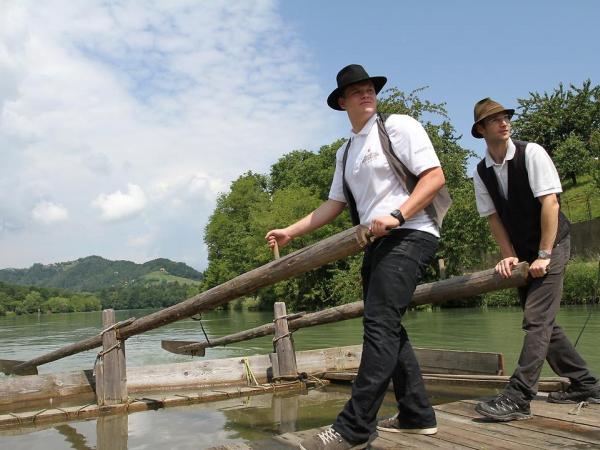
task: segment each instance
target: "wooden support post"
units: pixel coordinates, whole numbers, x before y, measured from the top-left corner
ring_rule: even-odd
[[[297,379],[297,368],[295,352],[292,338],[289,330],[287,317],[286,306],[284,302],[275,302],[274,306],[275,326],[275,332],[274,343],[278,366],[278,372],[274,367],[274,378]]]
[[[439,279],[442,280],[446,279],[446,268],[444,259],[440,259],[438,260],[439,270]]]
[[[124,403],[128,400],[126,373],[125,354],[124,340],[117,340],[117,333],[115,327],[115,313],[113,309],[108,309],[102,311],[102,319],[104,331],[102,335],[103,347],[102,356],[96,368],[96,388],[97,402],[99,406],[111,405]]]

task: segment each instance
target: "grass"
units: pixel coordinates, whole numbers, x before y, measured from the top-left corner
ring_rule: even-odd
[[[180,277],[168,274],[168,273],[158,271],[154,271],[147,274],[142,277],[143,280],[153,282],[163,282],[161,281],[170,282],[177,282],[181,284],[199,285],[201,282],[197,280],[193,280],[188,278]]]
[[[583,175],[577,178],[577,185],[572,185],[571,181],[564,181],[563,186],[564,191],[561,195],[561,205],[563,213],[568,217],[571,222],[580,222],[589,220],[600,217],[600,190],[594,186],[594,182],[591,175]]]

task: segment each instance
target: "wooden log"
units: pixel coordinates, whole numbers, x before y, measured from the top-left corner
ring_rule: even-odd
[[[274,313],[275,319],[274,323],[275,333],[274,342],[279,368],[278,373],[280,378],[288,379],[297,377],[297,367],[294,347],[290,332],[288,328],[288,324],[286,306],[284,302],[275,302],[274,307]]]
[[[211,310],[232,300],[278,282],[356,253],[369,243],[370,235],[367,227],[358,225],[304,248],[238,276],[231,280],[170,307],[137,319],[132,323],[120,329],[120,336],[124,339],[192,316],[204,311]],[[78,353],[98,347],[103,343],[100,334],[16,365],[12,369],[14,373],[60,359]]]
[[[102,311],[102,321],[104,329],[102,334],[103,344],[103,351],[97,369],[96,385],[97,401],[99,406],[111,405],[123,403],[127,401],[127,384],[125,354],[125,342],[117,340],[116,331],[114,327],[115,323],[115,313],[113,309],[108,309]]]
[[[495,290],[518,287],[524,285],[527,280],[529,265],[524,262],[518,264],[513,270],[510,278],[503,278],[492,269],[425,284],[418,285],[411,301],[413,305],[437,304],[450,300],[476,295]],[[174,353],[182,354],[203,355],[204,348],[233,343],[273,334],[274,330],[274,324],[266,324],[261,326],[206,342],[189,343],[191,341],[182,341],[182,345],[177,346],[175,341],[166,341],[163,348]],[[363,313],[364,307],[363,301],[358,301],[320,311],[303,315],[288,321],[288,328],[293,331],[301,328],[308,327],[360,317]]]

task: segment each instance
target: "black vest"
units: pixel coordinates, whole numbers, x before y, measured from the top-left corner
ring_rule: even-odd
[[[497,179],[493,167],[486,167],[484,159],[477,164],[477,171],[493,201],[496,210],[508,234],[514,249],[519,259],[530,263],[537,258],[541,233],[541,203],[533,194],[529,182],[525,159],[527,142],[512,140],[516,148],[514,158],[506,162],[508,173],[508,198],[504,199],[500,193]],[[559,209],[558,228],[554,246],[570,233],[570,223],[564,214]]]

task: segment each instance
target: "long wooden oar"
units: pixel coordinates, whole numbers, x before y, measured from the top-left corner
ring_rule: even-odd
[[[441,303],[450,300],[476,295],[495,290],[517,287],[525,284],[528,276],[529,265],[524,262],[514,267],[510,278],[503,278],[492,269],[417,286],[412,303],[416,305]],[[173,353],[197,356],[204,356],[206,348],[234,343],[273,334],[275,325],[271,323],[222,337],[213,339],[208,342],[202,342],[167,340],[161,342],[162,348]],[[345,320],[361,316],[364,309],[363,301],[355,302],[300,316],[288,318],[288,328],[292,330]]]
[[[234,299],[248,294],[256,290],[359,252],[369,242],[370,236],[367,227],[358,225],[314,244],[273,261],[175,305],[137,319],[132,323],[119,329],[119,338],[124,339],[192,316],[204,311],[213,309]],[[28,361],[15,363],[11,360],[4,365],[0,359],[0,370],[7,374],[24,374],[38,366],[78,353],[98,347],[102,345],[102,338],[99,334]]]

